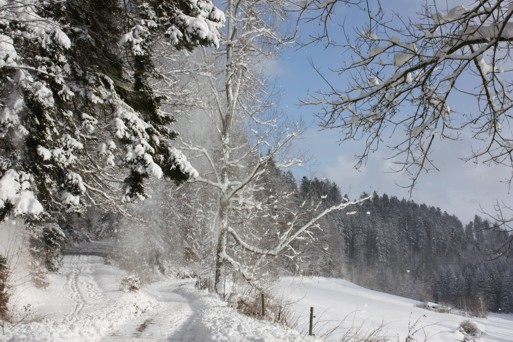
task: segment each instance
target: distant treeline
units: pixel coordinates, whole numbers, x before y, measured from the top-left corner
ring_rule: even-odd
[[[494,252],[506,242],[509,234],[476,215],[473,221],[464,226],[456,216],[447,214],[439,208],[375,193],[353,212],[337,212],[324,219],[321,231],[316,235],[314,243],[304,247],[302,269],[303,274],[347,278],[357,283],[377,290],[421,300],[431,300],[452,304],[464,309],[475,309],[480,306],[491,311],[513,312],[513,255],[511,251],[497,258]],[[328,207],[344,199],[337,185],[328,180],[310,179],[304,177],[300,183],[298,191],[300,199],[316,198],[326,196],[324,205]]]

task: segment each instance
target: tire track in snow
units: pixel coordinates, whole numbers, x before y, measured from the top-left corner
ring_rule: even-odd
[[[69,320],[75,318],[84,310],[84,308],[90,304],[95,304],[105,297],[94,280],[91,274],[92,270],[88,256],[74,255],[72,258],[65,285],[67,287],[70,297],[74,303],[74,310],[65,317]]]
[[[71,261],[70,268],[65,285],[68,289],[70,297],[74,303],[74,307],[73,311],[66,316],[67,319],[71,319],[77,316],[81,311],[85,305],[85,301],[78,287],[78,278],[80,271],[78,264],[80,257],[79,255],[75,255]]]
[[[102,342],[143,340],[144,341],[189,341],[188,337],[184,339],[180,339],[173,338],[186,324],[186,322],[190,321],[193,314],[193,310],[185,297],[177,293],[178,283],[167,283],[163,282],[150,285],[140,291],[153,298],[158,302],[154,309],[128,322],[119,328],[109,336],[102,339]]]

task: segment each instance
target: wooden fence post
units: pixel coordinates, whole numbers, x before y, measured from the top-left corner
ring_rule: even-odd
[[[309,327],[309,336],[313,336],[313,323],[314,313],[314,309],[312,306],[310,309]]]
[[[263,318],[265,315],[265,304],[264,295],[262,292],[261,297],[261,314]]]

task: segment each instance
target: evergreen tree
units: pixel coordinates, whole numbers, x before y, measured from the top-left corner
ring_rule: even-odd
[[[5,321],[9,320],[9,300],[11,296],[8,290],[8,281],[10,273],[9,267],[8,263],[7,258],[0,254],[0,319],[5,322]]]
[[[10,213],[52,217],[58,216],[67,211],[79,211],[91,204],[105,203],[117,210],[120,198],[144,197],[144,178],[165,176],[180,182],[197,174],[171,142],[175,134],[168,125],[174,120],[160,111],[161,98],[155,96],[149,84],[150,79],[158,76],[152,62],[152,47],[161,36],[166,36],[169,42],[179,48],[190,49],[199,45],[219,45],[218,29],[224,19],[223,14],[208,1],[174,1],[156,0],[152,1],[78,0],[63,2],[33,0],[4,3],[0,9],[0,92],[1,96],[0,125],[0,209],[3,216]],[[119,177],[125,178],[125,188],[121,189],[117,182]]]
[[[491,229],[490,224],[478,216],[464,228],[459,220],[438,208],[430,207],[412,202],[374,193],[371,200],[363,203],[352,215],[336,214],[326,220],[327,226],[336,226],[330,230],[338,232],[342,241],[330,238],[343,246],[339,251],[344,254],[343,263],[349,272],[344,272],[352,281],[380,290],[419,299],[431,299],[447,302],[470,311],[477,315],[482,315],[486,308],[495,311],[509,307],[512,284],[507,280],[513,269],[510,255],[504,259],[490,260],[490,251],[494,251],[505,239],[507,232],[497,228]],[[301,182],[301,191],[320,192],[329,182],[304,177]],[[321,243],[316,243],[307,251],[308,255],[323,255],[326,261],[334,259],[333,255],[325,254]],[[332,274],[331,265],[328,269],[318,268],[325,277]]]

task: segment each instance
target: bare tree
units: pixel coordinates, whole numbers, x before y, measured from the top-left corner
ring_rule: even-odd
[[[295,34],[306,40],[300,44],[303,45],[307,45],[319,43],[323,43],[328,46],[335,42],[332,41],[332,35],[330,32],[330,25],[334,20],[337,8],[342,4],[346,6],[354,6],[361,9],[360,4],[365,2],[361,0],[303,0],[301,1],[290,1],[289,11],[295,15],[296,23]],[[318,31],[308,33],[307,37],[302,37],[301,29],[305,23],[313,23],[322,28]]]
[[[203,73],[197,77],[199,93],[203,96],[206,104],[201,112],[201,135],[208,135],[202,144],[197,144],[198,136],[188,142],[185,133],[182,139],[183,149],[190,152],[189,156],[202,176],[195,177],[195,182],[204,184],[216,195],[211,198],[216,206],[211,206],[213,271],[209,288],[222,296],[227,294],[224,284],[228,274],[233,272],[254,285],[256,279],[255,269],[264,264],[266,257],[274,257],[287,251],[293,241],[299,238],[306,238],[317,226],[317,221],[329,212],[345,208],[355,202],[346,202],[317,214],[311,221],[301,223],[299,212],[286,211],[288,191],[280,191],[272,197],[262,195],[266,189],[265,174],[276,161],[277,167],[293,166],[300,160],[286,157],[290,144],[302,130],[296,123],[289,124],[274,109],[275,95],[263,71],[264,62],[273,58],[279,46],[287,42],[278,29],[278,24],[284,15],[285,1],[229,1],[223,2],[226,24],[225,36],[217,52],[200,55]],[[282,206],[281,214],[272,214],[276,206]],[[191,155],[196,152],[196,159]]]
[[[363,26],[357,29],[356,37],[346,33],[346,42],[343,46],[350,55],[348,62],[334,71],[347,78],[346,87],[337,86],[316,66],[317,71],[326,82],[328,88],[303,102],[319,107],[318,115],[322,127],[341,130],[341,141],[360,140],[364,142],[363,152],[358,156],[358,166],[365,162],[370,153],[386,145],[397,168],[393,171],[404,172],[411,180],[409,186],[412,191],[420,175],[431,170],[438,170],[431,153],[435,144],[450,140],[466,139],[470,141],[464,160],[502,166],[512,171],[506,182],[511,183],[513,172],[512,96],[511,51],[513,36],[513,7],[510,0],[474,1],[451,8],[440,6],[438,1],[427,1],[416,18],[405,18],[398,14],[390,15],[379,1],[360,2],[366,9],[367,16]],[[502,209],[497,218],[504,223],[508,221]],[[325,28],[323,37],[330,44],[330,32]],[[328,1],[331,7],[344,1]],[[316,10],[326,14],[326,8]]]

